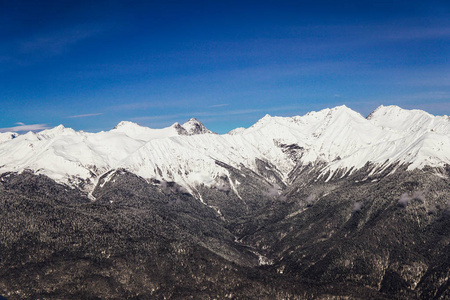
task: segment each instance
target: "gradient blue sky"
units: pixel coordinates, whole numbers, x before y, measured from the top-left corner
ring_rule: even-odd
[[[92,131],[109,130],[122,120],[134,121],[142,125],[158,128],[196,117],[213,131],[224,133],[238,126],[248,127],[266,114],[285,116],[302,115],[310,111],[344,104],[366,116],[379,105],[395,104],[405,108],[420,108],[437,115],[450,114],[450,1],[194,1],[18,1],[1,1],[0,8],[0,128],[37,129],[63,124],[78,130]]]

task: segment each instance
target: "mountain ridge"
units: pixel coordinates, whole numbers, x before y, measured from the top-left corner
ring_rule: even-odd
[[[265,172],[257,161],[264,161],[266,169],[271,170],[269,181],[289,183],[289,174],[296,166],[310,164],[319,166],[321,178],[327,174],[328,178],[344,170],[359,170],[369,163],[374,165],[373,173],[394,164],[406,164],[411,169],[427,167],[441,167],[450,163],[450,118],[446,116],[434,116],[420,110],[406,110],[396,106],[380,106],[366,118],[344,105],[292,117],[274,117],[266,115],[249,128],[236,130],[224,135],[214,134],[194,117],[182,125],[176,123],[169,127],[156,130],[123,120],[110,131],[95,133],[78,132],[62,125],[36,133],[29,133],[4,139],[0,146],[0,172],[20,172],[28,168],[63,183],[72,184],[80,180],[88,182],[88,190],[93,190],[99,178],[105,173],[118,168],[123,168],[144,178],[176,182],[193,194],[200,183],[209,186],[218,185],[221,177],[229,175],[229,171],[217,162],[239,169],[245,167],[265,177]]]

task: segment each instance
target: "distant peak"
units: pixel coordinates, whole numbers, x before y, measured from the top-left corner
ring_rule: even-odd
[[[53,128],[44,130],[44,131],[41,132],[43,133],[58,132],[63,131],[67,128],[63,127],[65,126],[61,124]]]
[[[192,118],[182,125],[182,126],[186,131],[188,135],[204,134],[209,133],[213,133],[205,127],[202,123],[195,118]]]
[[[330,109],[331,112],[355,112],[355,111],[345,105],[341,105]]]
[[[48,136],[64,134],[69,134],[75,132],[74,130],[70,128],[67,128],[63,125],[61,124],[53,128],[44,130],[37,133],[38,135],[43,136]]]
[[[386,105],[381,105],[376,109],[374,110],[377,111],[401,111],[406,110],[400,107],[401,106],[394,105],[390,105],[384,106]]]
[[[203,124],[195,118],[192,118],[190,119],[182,125],[183,127],[190,126],[194,126],[196,125],[203,126]]]
[[[356,119],[365,119],[360,113],[350,108],[345,105],[340,105],[328,110],[328,113],[326,113],[330,116],[341,118],[342,117]]]
[[[423,110],[417,109],[404,109],[400,107],[395,105],[385,106],[381,105],[370,114],[367,116],[367,120],[370,120],[374,122],[384,122],[387,120],[396,120],[396,122],[402,122],[399,120],[403,120],[404,122],[408,122],[413,119],[432,120],[435,116]]]
[[[406,110],[396,105],[390,105],[386,106],[384,105],[380,105],[371,113],[367,116],[368,121],[369,120],[373,118],[377,115],[384,115],[398,113],[408,110]]]
[[[271,115],[267,114],[266,115],[257,121],[257,123],[263,123],[268,120],[271,120],[273,117]]]
[[[142,127],[136,123],[128,121],[122,121],[118,123],[114,128],[115,129],[117,129],[125,127],[137,127],[135,126]]]

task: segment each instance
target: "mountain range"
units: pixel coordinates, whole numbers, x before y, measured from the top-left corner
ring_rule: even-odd
[[[406,110],[396,106],[380,106],[366,118],[344,105],[293,117],[264,117],[249,128],[238,128],[221,135],[212,132],[196,119],[161,129],[151,129],[125,120],[109,131],[94,133],[78,131],[61,126],[38,132],[0,134],[0,254],[0,295],[13,299],[148,298],[342,299],[447,299],[450,292],[450,116],[434,116],[422,110]]]
[[[450,163],[450,116],[434,116],[419,110],[405,110],[395,106],[380,106],[366,118],[344,106],[294,117],[273,117],[266,115],[250,128],[234,130],[224,135],[214,134],[195,118],[181,125],[177,123],[162,129],[151,129],[134,123],[123,121],[110,131],[97,133],[77,132],[61,125],[49,130],[21,135],[14,133],[2,133],[0,137],[0,172],[20,172],[27,169],[47,176],[61,183],[76,185],[79,180],[88,183],[85,189],[91,192],[100,178],[113,170],[124,169],[144,178],[177,183],[194,193],[198,184],[213,186],[218,184],[217,178],[230,175],[223,164],[236,168],[244,167],[263,175],[256,161],[263,161],[271,172],[285,184],[290,184],[289,175],[296,166],[311,164],[320,166],[319,176],[328,178],[350,174],[370,163],[373,173],[381,172],[392,165],[408,165],[409,170],[426,167],[441,167]],[[230,186],[236,185],[230,181]]]

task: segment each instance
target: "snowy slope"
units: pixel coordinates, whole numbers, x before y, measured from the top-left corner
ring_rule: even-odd
[[[146,127],[141,126],[135,123],[126,121],[121,121],[111,132],[123,133],[130,137],[134,139],[140,140],[147,141],[154,139],[165,138],[179,135],[179,134],[187,131],[177,123],[176,123],[169,127],[160,129],[154,129]]]
[[[438,167],[450,163],[450,118],[447,116],[434,116],[420,110],[404,110],[397,106],[381,106],[372,113],[367,118],[368,123],[382,130],[382,134],[380,138],[375,139],[371,146],[359,148],[355,153],[338,162],[334,162],[329,168],[333,170],[349,166],[352,167],[360,168],[367,162],[371,162],[377,164],[382,164],[389,160],[392,163],[398,162],[410,164],[408,169],[420,168],[427,166]]]
[[[174,181],[191,191],[199,184],[214,185],[218,177],[229,174],[227,170],[215,162],[225,163],[238,169],[245,167],[259,173],[257,159],[264,161],[288,184],[288,173],[299,163],[304,164],[312,163],[320,166],[322,174],[331,174],[340,169],[362,168],[368,161],[383,168],[396,162],[409,164],[409,169],[450,164],[450,118],[446,116],[437,117],[420,110],[404,110],[395,106],[380,106],[367,118],[344,106],[293,117],[272,117],[267,115],[248,129],[240,128],[224,135],[214,134],[196,119],[192,119],[182,125],[176,123],[169,127],[161,129],[152,129],[129,122],[121,122],[111,131],[95,133],[77,132],[61,125],[49,130],[16,136],[10,133],[0,135],[0,172],[15,171],[30,169],[64,183],[75,184],[81,180],[87,180],[89,189],[93,188],[103,173],[119,168],[124,168],[143,177]],[[295,153],[285,151],[289,147],[297,149]]]
[[[0,133],[0,143],[6,142],[11,140],[18,136],[18,134],[17,133],[9,132],[3,132],[5,133]]]

